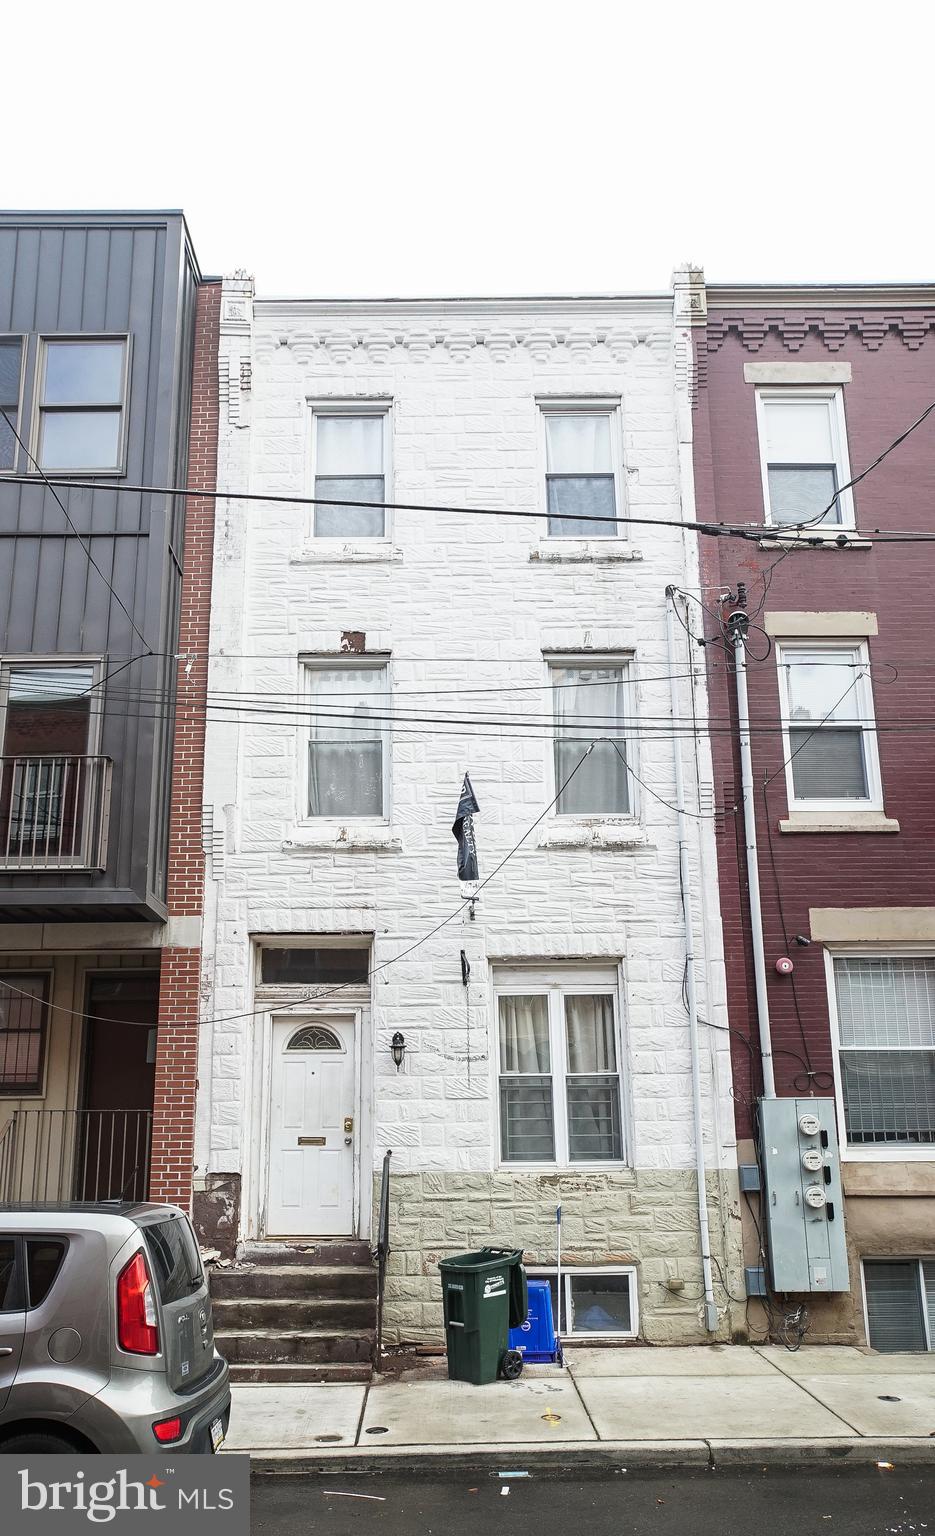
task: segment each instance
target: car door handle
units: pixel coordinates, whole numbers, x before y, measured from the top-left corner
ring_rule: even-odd
[[[13,1354],[13,1347],[0,1347],[0,1356],[9,1356]]]

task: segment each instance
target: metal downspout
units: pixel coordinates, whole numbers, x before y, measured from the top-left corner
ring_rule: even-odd
[[[684,782],[680,737],[673,728],[680,892],[685,934],[686,976],[686,994],[690,1037],[691,1073],[698,1213],[703,1271],[705,1329],[713,1333],[718,1330],[718,1316],[713,1287],[706,1186],[706,1167],[703,1128],[700,1053],[695,973],[695,962]],[[676,672],[677,668],[674,616],[675,593],[671,586],[666,591],[666,627],[670,682],[670,703],[674,728],[678,716]]]

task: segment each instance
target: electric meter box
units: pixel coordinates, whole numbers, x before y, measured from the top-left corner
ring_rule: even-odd
[[[850,1289],[834,1100],[811,1098],[771,1098],[758,1101],[763,1179],[761,1206],[768,1233],[768,1249],[773,1290],[780,1292],[842,1292]]]

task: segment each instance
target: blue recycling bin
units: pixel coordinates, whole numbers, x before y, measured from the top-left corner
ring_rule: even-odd
[[[551,1289],[548,1281],[529,1278],[528,1283],[528,1314],[525,1323],[509,1330],[509,1347],[520,1352],[524,1360],[533,1363],[562,1363],[561,1345],[556,1336],[552,1311]]]

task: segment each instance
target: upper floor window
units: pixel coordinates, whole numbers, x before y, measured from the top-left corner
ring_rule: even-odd
[[[497,1007],[501,1157],[504,1162],[588,1163],[620,1161],[623,1157],[620,1080],[618,1060],[615,993],[612,987],[599,988],[587,971],[555,982],[517,979],[517,986],[502,984],[497,993]]]
[[[935,1150],[935,957],[835,956],[831,962],[833,983],[832,1009],[836,1019],[839,1094],[847,1147],[914,1147]]]
[[[778,647],[785,766],[790,810],[882,810],[883,804],[868,651],[865,644],[787,645]]]
[[[351,539],[385,537],[387,525],[386,510],[380,503],[387,501],[389,437],[389,408],[385,405],[368,408],[364,403],[338,409],[332,406],[314,409],[312,420],[312,456],[314,468],[314,495],[326,500],[373,503],[372,507],[316,504],[313,510],[314,536],[322,538]]]
[[[306,815],[311,818],[384,818],[388,799],[388,668],[385,662],[347,666],[312,663],[305,665],[311,713],[308,744]]]
[[[23,346],[21,337],[0,339],[0,411],[4,413],[0,417],[0,470],[11,470],[15,467],[17,446],[15,433],[19,433],[19,421]]]
[[[557,403],[540,406],[544,422],[546,489],[549,537],[617,537],[621,502],[619,424],[619,410],[614,406],[575,405],[563,406]]]
[[[41,345],[38,393],[38,417],[35,453],[39,466],[46,471],[74,470],[109,473],[122,469],[128,344],[126,338],[44,338]]]
[[[776,525],[789,525],[813,521],[815,527],[854,527],[854,510],[851,492],[845,491],[831,504],[836,492],[850,480],[842,390],[838,388],[797,390],[788,388],[758,390],[757,405],[763,491],[767,522]]]
[[[627,740],[629,681],[629,664],[625,661],[582,661],[571,659],[550,666],[553,689],[555,790],[558,794],[556,813],[577,816],[626,815],[632,812]],[[594,742],[590,755],[583,756]]]

